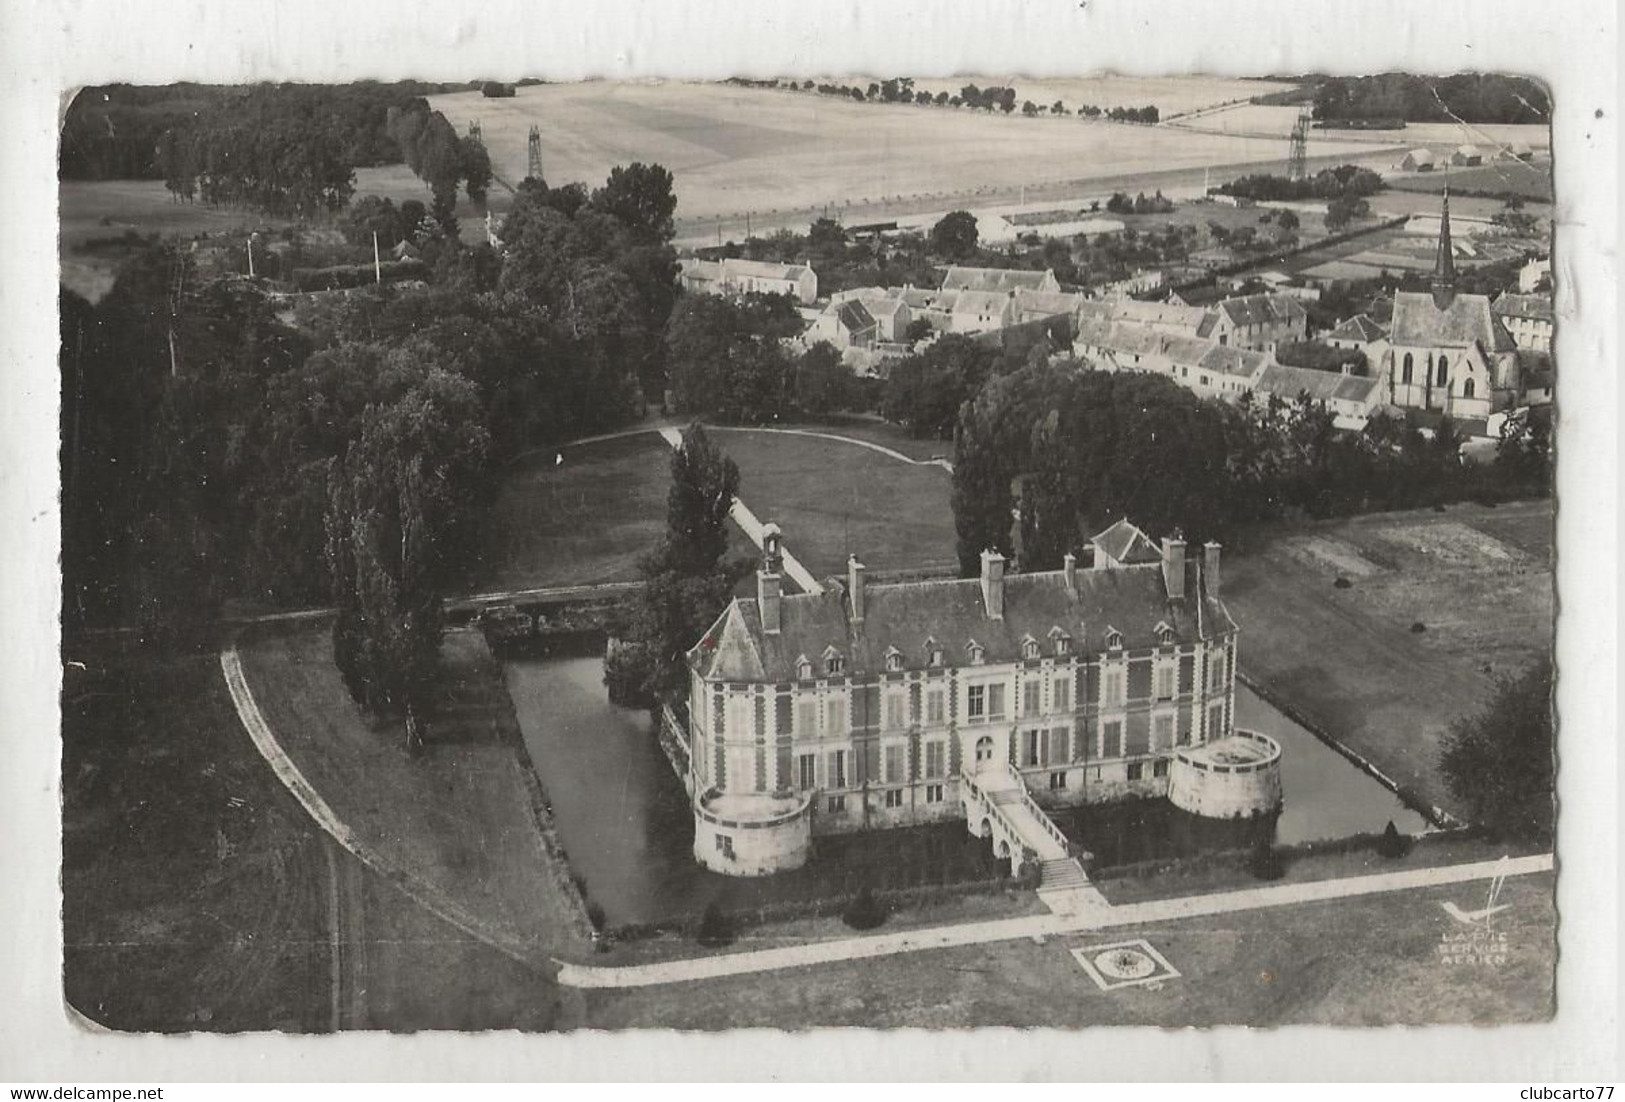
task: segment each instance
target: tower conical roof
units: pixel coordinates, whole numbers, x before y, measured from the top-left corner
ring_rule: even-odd
[[[1441,310],[1446,308],[1454,297],[1456,276],[1451,239],[1448,203],[1448,185],[1443,194],[1440,231],[1437,249],[1435,268],[1432,281],[1432,292],[1436,304]]]

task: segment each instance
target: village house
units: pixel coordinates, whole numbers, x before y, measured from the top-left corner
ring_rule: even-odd
[[[1307,313],[1301,303],[1292,295],[1271,293],[1233,297],[1222,300],[1212,308],[1216,315],[1213,325],[1197,334],[1215,340],[1222,345],[1230,345],[1257,351],[1272,351],[1280,344],[1302,341],[1307,338]]]
[[[811,304],[818,299],[817,275],[809,264],[784,264],[728,258],[717,261],[688,258],[680,262],[679,282],[685,291],[730,296],[753,293],[789,295],[802,305]]]
[[[1518,278],[1518,294],[1535,294],[1544,287],[1550,288],[1551,272],[1551,262],[1549,257],[1538,257],[1528,261],[1520,268]]]
[[[1170,795],[1170,781],[1210,744],[1236,736],[1266,747],[1270,739],[1234,733],[1236,626],[1221,600],[1220,547],[1211,542],[1191,556],[1177,536],[1157,544],[1125,519],[1093,538],[1082,560],[1068,553],[1062,570],[1007,575],[1001,554],[983,553],[980,578],[871,585],[857,559],[818,593],[782,593],[780,532],[768,524],[754,597],[736,597],[687,656],[690,688],[686,727],[672,731],[685,744],[696,827],[694,857],[715,872],[760,876],[803,863],[815,835],[910,826],[965,817],[993,832],[986,791],[997,786],[1015,798],[1051,806]],[[1199,803],[1203,814],[1242,814]]]
[[[1451,153],[1450,162],[1453,166],[1477,166],[1483,163],[1483,154],[1477,147],[1470,144],[1464,144],[1459,146]]]
[[[862,299],[852,298],[831,303],[817,317],[809,328],[807,336],[809,342],[826,341],[839,350],[871,347],[877,339],[878,323]]]
[[[1016,292],[1013,298],[1013,324],[1020,324],[1065,315],[1075,315],[1084,301],[1082,294],[1059,292],[1021,290]]]
[[[1015,317],[1015,305],[1014,292],[999,291],[959,290],[954,296],[950,312],[950,331],[958,333],[975,333],[1004,328],[1012,324]]]
[[[1346,319],[1320,337],[1320,341],[1334,348],[1349,348],[1366,352],[1368,360],[1379,361],[1382,350],[1386,347],[1387,329],[1375,321],[1368,314],[1362,313]]]
[[[1483,419],[1515,402],[1519,385],[1515,342],[1495,313],[1487,295],[1457,294],[1447,194],[1443,201],[1431,292],[1395,292],[1388,342],[1377,368],[1388,389],[1388,404],[1407,408],[1442,413],[1454,417]]]
[[[1406,171],[1429,172],[1435,168],[1435,158],[1431,150],[1424,148],[1419,148],[1408,151],[1400,163],[1400,168]]]
[[[965,291],[1011,293],[1021,289],[1035,291],[1058,292],[1062,288],[1051,269],[1039,271],[951,266],[947,270],[941,285],[941,291]]]
[[[1164,375],[1203,398],[1234,400],[1252,388],[1259,374],[1272,360],[1269,354],[1225,346],[1215,340],[1173,333],[1125,321],[1107,322],[1092,319],[1079,324],[1073,347],[1074,354],[1089,362],[1095,369],[1109,371],[1138,371]]]
[[[1263,401],[1274,399],[1290,404],[1306,399],[1324,408],[1333,415],[1333,427],[1353,431],[1363,429],[1374,411],[1384,403],[1383,383],[1378,378],[1285,365],[1271,361],[1258,376],[1253,386],[1254,396]]]
[[[1496,317],[1506,328],[1520,349],[1532,349],[1550,352],[1554,330],[1554,313],[1552,299],[1546,295],[1504,293],[1494,300],[1493,311]]]

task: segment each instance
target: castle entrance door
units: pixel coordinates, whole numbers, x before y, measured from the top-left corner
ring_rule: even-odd
[[[978,773],[989,767],[993,761],[994,741],[990,736],[981,736],[974,745],[974,757],[975,769]]]

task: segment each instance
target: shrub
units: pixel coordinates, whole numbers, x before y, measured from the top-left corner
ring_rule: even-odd
[[[1412,623],[1409,630],[1414,634],[1419,634],[1427,631],[1426,626],[1422,621],[1417,621]]]
[[[1393,820],[1389,820],[1385,829],[1376,846],[1376,852],[1384,858],[1395,859],[1405,856],[1410,847],[1410,839],[1399,832]]]
[[[707,905],[699,925],[696,939],[700,945],[710,948],[722,947],[731,944],[735,938],[733,922],[721,909],[715,901]]]
[[[1270,839],[1261,836],[1252,853],[1249,863],[1250,871],[1256,879],[1270,881],[1279,879],[1284,875],[1285,867],[1280,855]]]
[[[594,931],[601,932],[605,929],[606,915],[602,905],[595,901],[587,903],[586,912],[589,921]]]
[[[849,903],[843,912],[842,917],[846,925],[857,930],[873,929],[883,924],[887,915],[886,909],[879,902],[868,885],[864,885]]]
[[[1346,577],[1342,576],[1338,576],[1333,583],[1335,588],[1346,589],[1352,587],[1352,582]]]

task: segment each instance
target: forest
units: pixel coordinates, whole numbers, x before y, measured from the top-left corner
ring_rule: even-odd
[[[1399,72],[1366,77],[1315,77],[1313,116],[1318,120],[1397,119],[1409,122],[1462,122],[1472,124],[1547,124],[1552,116],[1549,92],[1539,83],[1526,78],[1495,74],[1464,73],[1445,77],[1424,77]]]

